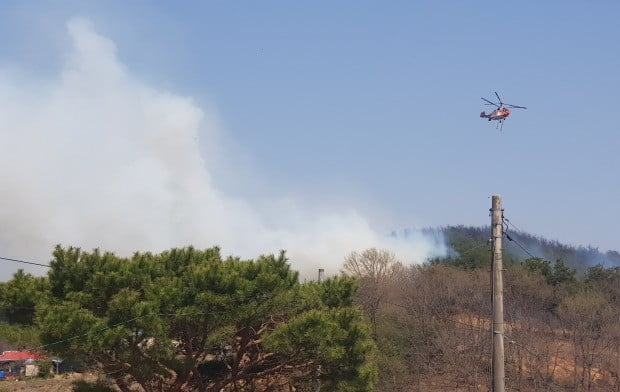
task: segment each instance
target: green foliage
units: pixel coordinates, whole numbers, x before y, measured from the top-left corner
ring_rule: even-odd
[[[410,315],[398,312],[383,314],[378,323],[377,332],[378,339],[377,344],[378,349],[377,360],[377,364],[379,371],[378,388],[381,390],[399,390],[408,388],[410,384],[411,378],[408,366],[408,358],[410,358],[410,352],[412,347],[419,348],[424,346],[423,330],[415,318]]]
[[[333,278],[321,283],[299,285],[297,273],[290,270],[285,254],[262,256],[253,261],[243,261],[236,258],[221,258],[218,247],[200,251],[193,248],[173,249],[160,254],[136,253],[130,258],[120,258],[111,253],[84,252],[79,249],[56,247],[49,275],[49,294],[37,304],[36,322],[46,349],[62,356],[96,364],[113,376],[119,386],[131,381],[146,389],[161,388],[161,379],[172,389],[181,384],[192,385],[206,391],[225,389],[233,382],[239,382],[237,389],[259,378],[262,385],[268,385],[279,377],[286,377],[294,383],[321,381],[327,390],[356,391],[370,390],[377,373],[373,360],[373,344],[360,311],[352,306],[352,298],[358,284],[352,278]]]
[[[608,286],[617,283],[620,277],[620,267],[610,268],[605,268],[603,265],[599,264],[592,267],[587,270],[584,279],[585,283],[590,287],[594,287],[598,285]]]
[[[370,336],[370,332],[363,320],[363,315],[359,309],[347,308],[341,309],[330,309],[326,311],[312,310],[294,318],[287,323],[279,326],[265,339],[265,347],[286,356],[298,356],[305,362],[317,361],[321,363],[320,376],[324,389],[328,391],[370,391],[376,376],[376,369],[368,363],[368,358],[374,351],[374,345]]]
[[[557,260],[552,267],[550,261],[539,258],[530,258],[525,260],[523,264],[526,269],[531,272],[538,273],[545,277],[547,283],[553,286],[557,286],[561,284],[573,284],[577,282],[576,271],[575,269],[568,268],[561,260]]]
[[[555,311],[565,297],[572,295],[580,288],[581,284],[577,277],[575,269],[568,268],[561,260],[558,260],[552,265],[550,261],[539,258],[529,258],[524,261],[522,265],[526,270],[535,275],[541,276],[545,279],[546,284],[553,288],[553,295],[545,300],[547,310]]]
[[[13,275],[13,279],[5,283],[0,283],[0,307],[4,310],[9,321],[13,323],[27,324],[31,324],[34,316],[34,311],[35,305],[41,301],[49,293],[49,287],[47,279],[40,277],[34,277],[20,269]]]
[[[37,365],[39,371],[38,376],[42,378],[48,378],[52,376],[52,361],[50,360],[40,360]]]
[[[554,286],[565,283],[568,284],[573,284],[577,282],[576,274],[576,270],[568,267],[565,264],[562,260],[558,259],[555,263],[553,269],[553,273],[550,280],[547,282]]]
[[[338,277],[330,278],[319,284],[319,283],[312,282],[304,285],[305,295],[306,298],[312,298],[316,300],[321,304],[330,308],[343,307],[350,307],[353,303],[353,297],[358,288],[358,284],[355,278],[343,276],[344,277]]]
[[[489,234],[459,226],[460,227],[448,227],[443,229],[446,239],[447,245],[455,252],[445,258],[438,258],[431,260],[431,264],[446,264],[465,269],[472,269],[491,266],[491,254],[487,245],[485,246],[488,240]]]
[[[429,260],[430,264],[445,264],[459,268],[471,270],[481,268],[488,268],[491,264],[491,254],[488,242],[490,235],[490,227],[447,226],[440,229],[445,239],[447,247],[453,251],[446,257],[442,257]],[[505,265],[511,265],[519,262],[519,257],[511,252],[505,251],[503,261]]]
[[[527,258],[523,263],[523,265],[528,271],[541,274],[547,279],[548,279],[552,276],[553,272],[550,261],[540,258]]]
[[[587,290],[599,292],[606,297],[609,303],[620,307],[620,267],[610,268],[604,268],[601,264],[588,269],[584,279],[584,283]]]
[[[5,323],[0,323],[0,340],[12,343],[19,348],[28,349],[34,349],[40,345],[39,330],[34,326],[22,326]]]

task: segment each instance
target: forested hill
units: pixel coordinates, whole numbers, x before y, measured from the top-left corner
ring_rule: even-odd
[[[515,230],[509,224],[504,241],[504,261],[508,263],[519,262],[532,257],[537,257],[551,261],[562,260],[566,266],[576,269],[579,273],[583,272],[588,268],[600,264],[608,268],[620,266],[620,253],[614,250],[603,252],[594,247],[588,246],[573,246]],[[426,233],[436,235],[442,234],[450,251],[447,258],[439,258],[432,261],[439,262],[446,261],[463,266],[478,267],[490,262],[490,254],[487,242],[490,236],[490,226],[479,227],[461,226],[448,226],[437,229],[425,229]]]

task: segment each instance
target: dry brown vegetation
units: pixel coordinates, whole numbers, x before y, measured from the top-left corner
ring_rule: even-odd
[[[358,303],[366,309],[376,303],[368,317],[375,324],[376,338],[380,351],[380,380],[377,391],[487,391],[491,380],[490,277],[488,268],[464,269],[438,264],[403,268],[403,272],[382,280],[381,290],[377,290],[377,281],[361,275]],[[620,369],[620,269],[592,268],[584,277],[578,278],[560,265],[555,279],[529,266],[537,263],[508,265],[505,272],[505,310],[506,384],[509,391],[620,391],[619,375]]]
[[[88,373],[83,374],[79,373],[72,373],[70,374],[62,375],[47,379],[39,379],[16,381],[6,381],[0,382],[0,392],[68,392],[73,391],[73,382],[77,380],[84,380],[89,382],[93,382],[97,380],[97,375]]]

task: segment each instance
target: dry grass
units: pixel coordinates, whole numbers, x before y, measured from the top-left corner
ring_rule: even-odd
[[[20,381],[8,380],[0,382],[0,392],[11,392],[15,391],[26,392],[72,392],[72,382],[74,381],[82,379],[93,382],[98,378],[93,374],[84,374],[74,373],[47,379],[36,379]]]

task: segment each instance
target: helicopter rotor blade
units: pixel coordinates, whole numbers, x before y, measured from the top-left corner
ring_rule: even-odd
[[[499,96],[497,92],[494,92],[496,96],[497,97],[500,104],[501,105],[503,105],[503,102],[502,102],[500,97]]]
[[[520,106],[509,104],[505,104],[505,105],[510,107],[512,108],[516,108],[527,109],[526,107]]]
[[[484,98],[480,98],[484,101],[488,103],[487,104],[493,105],[497,107],[499,107],[501,106],[488,100]]]

